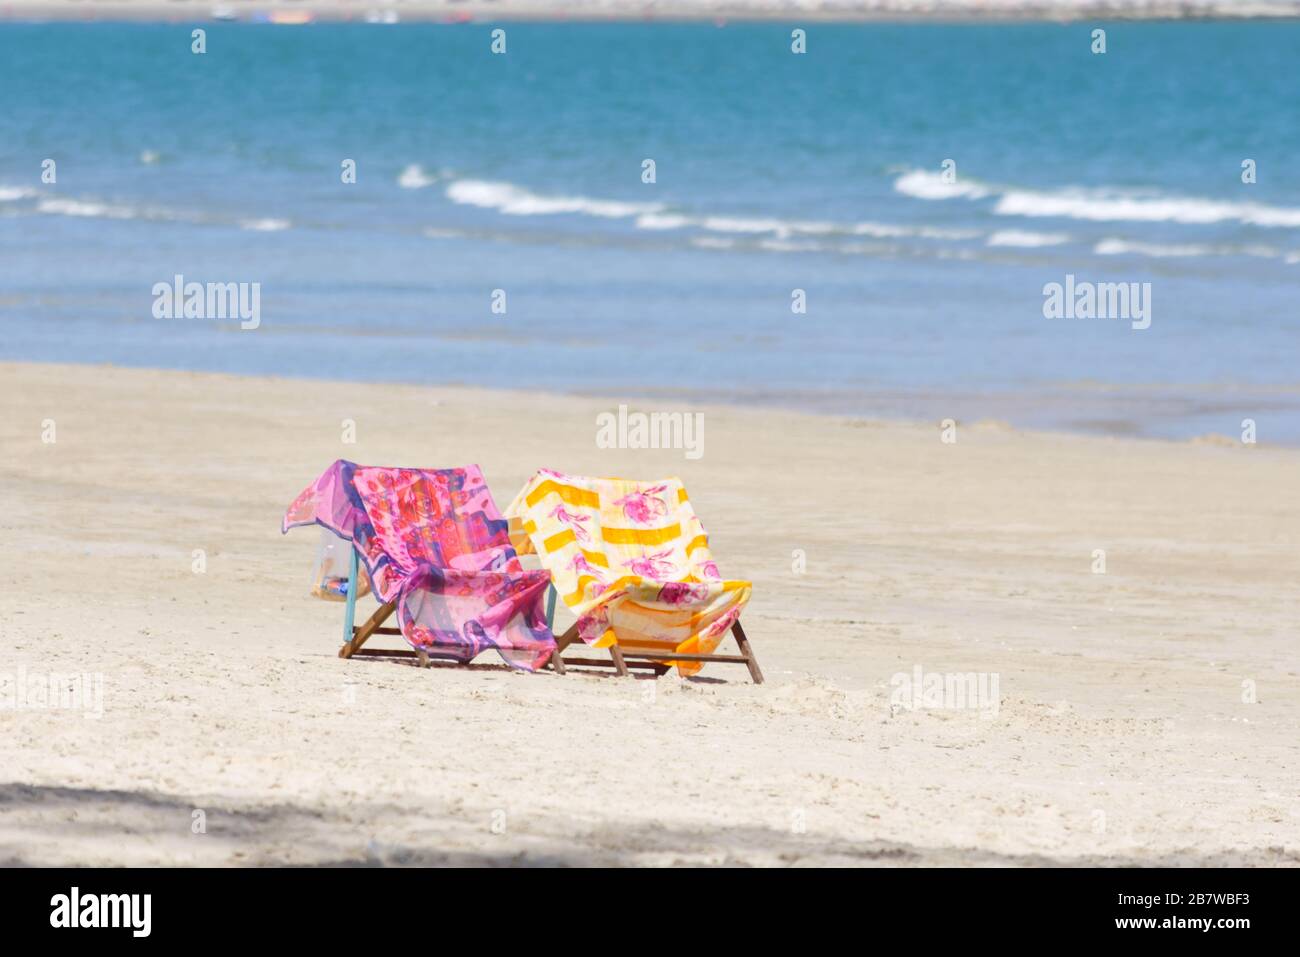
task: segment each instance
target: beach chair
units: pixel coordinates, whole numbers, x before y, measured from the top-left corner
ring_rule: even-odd
[[[416,657],[424,667],[436,659],[465,664],[487,649],[495,649],[510,666],[532,671],[544,666],[556,644],[541,610],[550,579],[546,571],[525,571],[509,541],[507,524],[498,511],[478,467],[433,470],[366,467],[339,459],[293,501],[282,521],[282,533],[299,526],[320,525],[351,544],[343,643],[338,656]],[[361,564],[380,605],[360,627],[354,623]],[[397,650],[363,647],[373,635],[401,635],[411,647]],[[396,613],[399,627],[383,626]]]
[[[647,482],[579,477],[542,469],[526,484],[506,512],[512,542],[520,554],[536,553],[553,581],[547,600],[547,622],[553,626],[557,594],[578,619],[559,639],[550,663],[561,674],[567,666],[609,667],[626,676],[631,668],[645,668],[660,676],[675,666],[683,677],[697,674],[705,662],[745,664],[755,684],[764,679],[739,617],[752,591],[750,582],[723,580],[711,556],[706,535],[678,479]],[[564,649],[579,640],[594,648],[609,648],[610,660],[562,657]],[[729,629],[739,649],[739,655],[714,653]]]

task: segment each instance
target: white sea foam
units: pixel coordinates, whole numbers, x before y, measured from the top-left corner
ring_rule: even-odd
[[[880,257],[897,256],[905,251],[904,247],[890,243],[874,243],[850,242],[841,244],[835,248],[836,253]]]
[[[142,164],[149,165],[155,165],[159,163],[161,158],[158,152],[151,150],[143,150],[139,155],[139,160]]]
[[[1168,258],[1206,256],[1214,254],[1214,247],[1202,244],[1155,244],[1132,241],[1119,238],[1107,238],[1097,242],[1092,251],[1098,255],[1142,255],[1157,258]]]
[[[667,231],[687,228],[726,235],[768,235],[782,240],[802,235],[825,236],[869,236],[877,238],[915,237],[940,240],[960,240],[976,238],[984,234],[977,230],[924,226],[905,226],[874,222],[844,223],[825,220],[800,220],[727,214],[691,214],[671,210],[660,202],[642,203],[594,198],[585,196],[543,195],[509,182],[467,179],[450,182],[446,188],[446,196],[455,203],[495,210],[503,214],[520,216],[572,214],[614,219],[634,218],[634,228],[649,231]]]
[[[991,247],[1007,247],[1034,248],[1058,245],[1069,242],[1070,238],[1067,234],[1059,233],[1040,233],[1028,231],[1012,230],[999,230],[990,235],[986,241],[987,245]]]
[[[1255,226],[1289,228],[1300,227],[1300,208],[1274,207],[1248,202],[1217,201],[1203,198],[1130,194],[1109,190],[1067,190],[1052,192],[1015,190],[1006,192],[997,201],[993,212],[1003,216],[1054,217],[1093,221],[1171,222],[1181,224],[1210,224],[1232,221]]]
[[[141,220],[157,222],[181,222],[205,225],[237,226],[244,230],[262,232],[282,231],[291,228],[292,224],[288,219],[265,217],[235,219],[225,215],[157,206],[138,206],[107,202],[92,198],[62,197],[52,197],[39,200],[35,211],[41,214],[81,218],[125,220]]]
[[[35,191],[27,188],[22,187],[0,186],[0,202],[11,202],[31,197],[35,195]]]
[[[406,189],[418,189],[425,188],[438,182],[439,178],[436,174],[427,173],[420,164],[410,164],[403,169],[397,180],[399,187]]]
[[[257,219],[242,220],[239,228],[250,231],[269,232],[288,230],[292,225],[289,220],[273,218],[261,218]]]
[[[783,230],[790,233],[810,235],[828,235],[847,232],[843,224],[827,221],[783,221]]]
[[[984,235],[980,230],[970,229],[924,226],[912,227],[874,222],[862,222],[853,225],[849,232],[853,235],[864,235],[876,238],[893,238],[912,237],[948,241],[956,241],[973,239]]]
[[[663,204],[604,200],[580,196],[544,196],[507,182],[476,180],[458,180],[448,185],[446,192],[447,197],[458,204],[494,209],[506,215],[541,215],[574,214],[617,219],[657,213],[663,210]]]
[[[778,239],[789,239],[800,235],[823,236],[867,236],[875,238],[901,238],[906,237],[945,240],[960,240],[974,238],[983,234],[978,231],[925,226],[913,227],[875,222],[841,223],[829,221],[785,220],[777,218],[723,216],[688,217],[680,216],[677,225],[691,225],[707,231],[728,234],[772,234]],[[660,218],[672,218],[670,214]]]
[[[953,182],[946,181],[941,173],[923,170],[913,170],[904,173],[895,180],[894,187],[896,191],[915,198],[930,200],[943,200],[956,198],[979,199],[992,195],[992,190],[985,185],[959,177]]]
[[[952,183],[945,182],[941,174],[935,171],[911,170],[900,174],[894,181],[895,190],[911,197],[928,200],[975,199],[995,198],[993,212],[1000,216],[1049,217],[1094,221],[1168,222],[1182,224],[1210,224],[1233,221],[1261,227],[1282,228],[1300,228],[1300,208],[1267,205],[1248,201],[1231,201],[1163,194],[1153,190],[1089,189],[1066,187],[1055,190],[1039,190],[997,186],[961,178]]]
[[[158,206],[137,206],[106,202],[91,198],[61,197],[51,197],[39,201],[35,210],[41,214],[86,218],[99,218],[123,220],[144,220],[170,222],[187,221],[199,223],[217,221],[213,219],[206,219],[201,215]]]
[[[608,218],[634,218],[634,228],[650,231],[662,231],[689,228],[727,235],[757,235],[770,234],[780,239],[798,235],[865,235],[881,236],[926,235],[932,238],[965,238],[973,234],[968,231],[945,231],[926,227],[912,228],[874,223],[847,224],[815,220],[787,220],[774,217],[752,217],[736,215],[693,215],[668,210],[663,203],[641,203],[576,196],[546,196],[504,181],[459,180],[447,185],[446,194],[453,202],[495,210],[508,215],[536,215],[577,214]]]
[[[489,209],[511,216],[580,215],[611,219],[631,219],[635,229],[649,231],[694,230],[726,237],[753,237],[758,248],[774,251],[840,250],[835,244],[798,245],[795,241],[804,236],[953,241],[980,240],[989,248],[1041,248],[1067,244],[1075,240],[1066,232],[1004,229],[987,232],[979,229],[924,225],[902,225],[873,221],[841,222],[716,213],[689,214],[657,202],[633,202],[574,195],[544,195],[510,182],[465,179],[448,182],[445,193],[452,202]],[[903,171],[894,182],[899,193],[934,200],[958,198],[994,200],[993,212],[1006,216],[1042,217],[1053,216],[1101,221],[1108,219],[1200,223],[1232,218],[1254,224],[1287,225],[1293,215],[1300,226],[1300,209],[1160,196],[1157,192],[1065,189],[1054,192],[1012,189],[971,181],[945,182],[938,172]],[[1279,251],[1261,246],[1211,246],[1143,244],[1124,239],[1103,239],[1093,247],[1097,255],[1133,254],[1155,256],[1238,255],[1277,257]],[[735,242],[709,243],[691,239],[700,248],[734,248]]]
[[[142,215],[142,211],[133,207],[109,204],[95,201],[66,198],[52,198],[41,201],[37,206],[37,211],[46,214],[94,218],[133,219]]]
[[[787,239],[770,238],[762,240],[758,243],[759,248],[776,252],[816,252],[825,248],[823,244],[815,241],[794,241]]]
[[[647,230],[669,230],[678,229],[693,225],[694,221],[689,217],[680,214],[662,213],[646,213],[637,217],[635,224],[636,228]]]
[[[790,230],[788,224],[778,219],[768,218],[755,218],[720,216],[709,216],[699,221],[702,228],[714,232],[740,234],[758,234],[765,233],[788,234]]]
[[[1203,244],[1164,244],[1135,241],[1112,237],[1098,241],[1092,251],[1098,255],[1138,255],[1154,258],[1175,258],[1221,256],[1249,256],[1259,258],[1280,258],[1284,253],[1277,248],[1258,244],[1234,246]]]
[[[840,223],[826,221],[784,220],[776,218],[752,218],[711,216],[689,221],[705,230],[728,233],[774,233],[779,239],[799,235],[816,235],[869,236],[875,238],[900,238],[907,237],[943,240],[961,240],[974,238],[983,234],[977,230],[923,226],[906,226],[876,222]]]
[[[854,235],[863,235],[878,238],[895,238],[905,236],[911,232],[908,228],[896,225],[871,222],[862,222],[852,225],[850,232]]]
[[[716,236],[701,236],[697,237],[693,237],[690,241],[692,245],[700,248],[713,249],[729,249],[734,247],[737,242],[733,239],[729,239]]]

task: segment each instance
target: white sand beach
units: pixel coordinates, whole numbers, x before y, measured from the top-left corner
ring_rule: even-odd
[[[1180,443],[1022,433],[996,423],[959,423],[956,443],[942,443],[938,427],[707,407],[704,455],[595,448],[595,416],[622,401],[461,389],[316,382],[110,368],[3,363],[0,426],[0,690],[86,673],[103,698],[81,709],[41,707],[39,695],[0,703],[0,864],[441,864],[1300,864],[1300,677],[1296,642],[1300,608],[1300,450],[1243,445],[1228,438]],[[363,463],[439,467],[478,462],[502,507],[535,469],[684,479],[723,573],[755,583],[745,622],[768,682],[755,687],[740,666],[710,666],[693,682],[443,668],[336,658],[343,609],[308,594],[315,530],[279,534],[280,516],[294,494],[339,456]],[[914,672],[997,676],[996,708],[891,708],[892,678]],[[356,421],[356,444],[342,443],[341,420]]]

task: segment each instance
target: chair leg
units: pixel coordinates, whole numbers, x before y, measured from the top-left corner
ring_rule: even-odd
[[[343,645],[338,654],[342,658],[350,658],[387,619],[395,609],[395,602],[389,602],[381,605],[360,628],[355,629],[352,638]]]
[[[565,648],[576,640],[578,633],[578,627],[576,621],[566,632],[556,639],[556,649],[551,656],[551,663],[558,675],[564,675],[566,671],[562,656]]]
[[[621,650],[617,644],[609,646],[610,653],[615,667],[616,674],[621,677],[626,677],[629,673]]]
[[[742,655],[745,659],[752,679],[755,684],[762,684],[764,679],[755,656],[738,618],[732,627],[732,631]]]
[[[359,556],[355,545],[349,549],[349,575],[347,586],[346,603],[344,621],[344,638],[345,644],[351,641],[354,635],[355,612],[359,578]]]
[[[548,586],[546,602],[546,623],[548,629],[552,629],[554,624],[554,613],[556,605],[556,600],[558,592],[553,583]]]

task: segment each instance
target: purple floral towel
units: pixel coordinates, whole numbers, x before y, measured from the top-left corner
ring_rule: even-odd
[[[495,648],[509,665],[533,671],[545,664],[556,645],[542,610],[549,580],[547,571],[525,571],[509,541],[506,522],[500,515],[478,467],[436,470],[365,467],[339,459],[295,499],[283,519],[282,530],[315,523],[354,543],[381,601],[396,601],[400,628],[408,643],[433,655],[467,662],[488,648]]]

